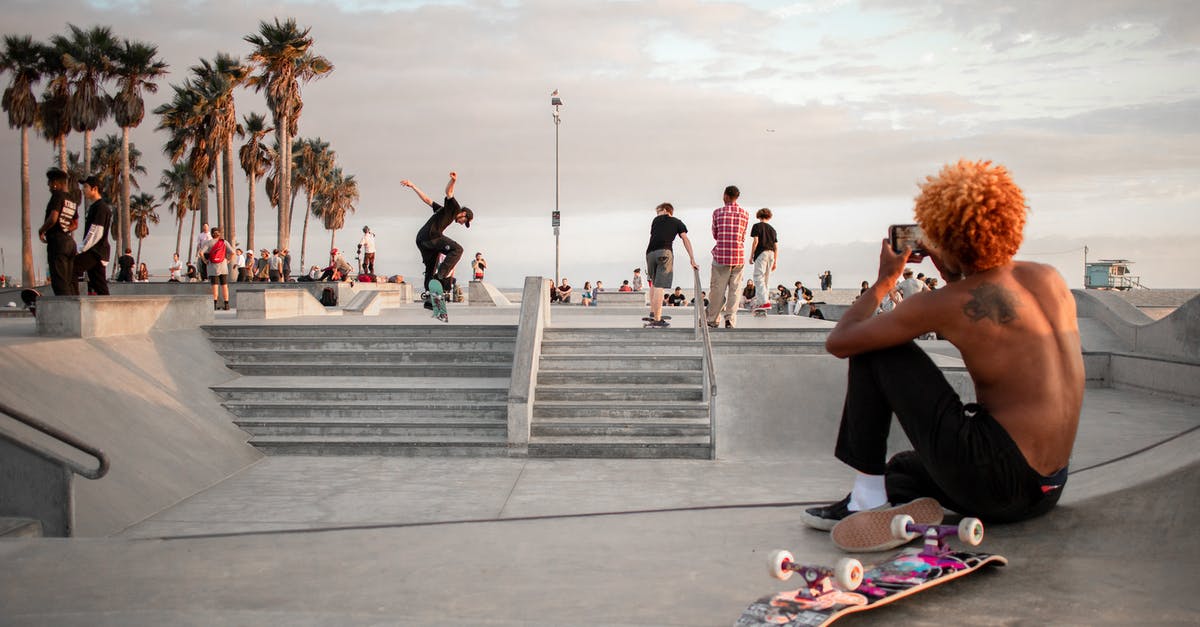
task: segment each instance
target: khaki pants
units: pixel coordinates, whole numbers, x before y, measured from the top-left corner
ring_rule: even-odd
[[[711,268],[710,286],[709,293],[710,304],[706,312],[707,321],[711,325],[718,325],[721,314],[731,324],[736,325],[736,314],[740,299],[740,285],[742,281],[744,265],[733,266],[713,264]]]

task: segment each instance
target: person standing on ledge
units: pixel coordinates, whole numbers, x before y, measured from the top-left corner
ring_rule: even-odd
[[[49,265],[49,276],[53,293],[57,295],[78,295],[78,284],[74,270],[74,258],[76,254],[76,244],[72,234],[78,223],[78,200],[68,193],[69,177],[66,172],[58,168],[50,168],[47,172],[47,184],[51,195],[47,205],[44,222],[38,231],[39,239],[47,245],[47,257]]]
[[[1025,197],[1006,169],[987,161],[959,161],[926,180],[914,206],[915,219],[924,232],[921,251],[894,252],[888,240],[882,241],[877,279],[844,314],[827,338],[826,347],[833,356],[849,358],[848,387],[834,456],[858,472],[851,492],[837,504],[805,510],[803,522],[820,529],[830,529],[834,544],[846,550],[879,551],[904,543],[892,539],[889,526],[894,514],[910,514],[919,524],[941,523],[942,507],[989,522],[1021,521],[1044,514],[1058,502],[1067,478],[1067,467],[1075,439],[1084,389],[1084,370],[1074,299],[1062,276],[1050,265],[1012,261],[1021,243],[1026,217]],[[975,387],[978,402],[964,404],[935,363],[911,340],[931,331],[945,338],[959,350]],[[909,264],[928,256],[948,284],[943,290],[918,292],[885,316],[872,315]],[[914,448],[886,460],[887,442],[893,412]]]
[[[724,205],[712,213],[712,233],[716,244],[712,250],[712,262],[709,291],[712,305],[707,308],[707,322],[710,327],[717,328],[723,316],[726,328],[733,328],[736,324],[736,315],[739,304],[739,288],[744,267],[744,242],[749,219],[749,213],[737,204],[741,191],[735,186],[729,185],[723,192]]]
[[[412,189],[424,203],[430,207],[434,213],[420,229],[416,237],[416,245],[421,255],[424,268],[423,284],[425,308],[433,308],[428,293],[430,281],[436,278],[447,290],[447,280],[452,274],[456,264],[461,259],[463,251],[461,245],[444,235],[444,231],[451,223],[459,223],[469,229],[473,218],[473,211],[466,207],[461,207],[454,196],[457,174],[452,171],[445,189],[445,197],[442,206],[436,203],[409,180],[402,180],[401,185]],[[445,256],[438,265],[439,255]]]
[[[212,288],[214,310],[220,309],[229,310],[229,299],[228,276],[229,270],[228,257],[230,253],[230,246],[223,238],[223,234],[220,228],[211,228],[211,236],[205,243],[199,254],[207,264],[207,272]],[[218,304],[218,286],[220,287],[223,303],[223,307]]]
[[[93,174],[84,180],[82,186],[84,198],[91,204],[86,213],[84,239],[79,254],[75,256],[74,267],[75,274],[86,273],[89,294],[110,295],[106,273],[110,255],[109,229],[112,219],[112,206],[101,196],[98,178]]]
[[[670,324],[662,319],[663,290],[671,287],[673,283],[673,243],[677,236],[682,242],[689,257],[690,264],[693,269],[699,268],[694,256],[686,225],[673,215],[673,205],[669,203],[662,203],[655,208],[656,216],[652,221],[650,228],[650,235],[646,253],[647,275],[650,281],[650,321],[648,327],[666,327]],[[641,279],[639,269],[635,271],[635,280]]]
[[[362,253],[362,260],[360,270],[362,274],[369,275],[373,277],[375,273],[376,241],[375,234],[371,232],[368,226],[363,226],[363,235],[358,245],[358,251]]]

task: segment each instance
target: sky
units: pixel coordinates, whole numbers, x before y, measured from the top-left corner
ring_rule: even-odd
[[[328,140],[345,172],[359,180],[360,201],[334,243],[352,251],[366,225],[378,235],[378,272],[419,277],[420,259],[413,241],[429,210],[399,181],[407,178],[438,199],[451,169],[458,172],[457,198],[476,213],[470,230],[453,224],[446,234],[489,261],[488,282],[514,288],[530,275],[554,277],[556,241],[550,221],[556,203],[562,215],[559,274],[576,286],[599,279],[612,288],[642,265],[655,205],[670,201],[687,227],[706,283],[713,244],[709,223],[726,184],[739,185],[746,209],[772,208],[781,246],[774,283],[815,285],[817,274],[830,269],[836,288],[875,278],[880,244],[889,224],[910,222],[919,181],[957,159],[990,160],[1005,165],[1025,192],[1030,212],[1019,259],[1053,264],[1073,287],[1082,287],[1084,259],[1127,258],[1144,285],[1155,288],[1200,287],[1200,3],[1190,0],[1085,0],[997,2],[886,0],[600,2],[491,0],[444,2],[401,0],[285,1],[1,0],[6,18],[0,31],[46,40],[75,26],[109,25],[120,37],[156,44],[171,70],[147,108],[161,104],[199,61],[222,52],[246,56],[260,20],[292,18],[312,30],[314,49],[336,66],[328,76],[304,85],[300,136]],[[5,274],[20,274],[19,134],[5,125],[0,133],[0,234]],[[140,187],[154,193],[166,161],[155,115],[131,133],[147,168]],[[154,273],[164,272],[175,246],[175,224],[164,205],[141,254]],[[54,159],[48,142],[31,138],[32,218],[39,224],[48,197],[42,174]],[[306,249],[307,266],[326,261],[331,235],[314,219]],[[274,243],[275,219],[259,186],[256,244]],[[237,95],[238,114],[269,113],[262,95],[246,89]],[[245,231],[246,182],[239,171],[236,185],[239,231]],[[302,212],[297,212],[291,245],[298,271]],[[565,102],[556,129],[549,96],[556,88]],[[35,240],[35,262],[44,276],[44,246]],[[82,151],[83,134],[72,134],[69,149]],[[676,282],[691,287],[689,272],[676,271]],[[97,135],[120,132],[110,120]],[[917,271],[935,272],[927,260]]]

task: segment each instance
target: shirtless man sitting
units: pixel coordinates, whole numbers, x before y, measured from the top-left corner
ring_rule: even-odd
[[[834,543],[845,550],[884,551],[903,543],[890,538],[889,524],[893,515],[905,512],[922,524],[941,523],[943,508],[992,522],[1019,521],[1044,514],[1057,503],[1067,478],[1067,466],[1076,434],[1084,387],[1084,373],[1074,300],[1062,277],[1048,265],[1011,260],[1021,243],[1026,214],[1024,196],[1003,167],[986,162],[959,161],[923,183],[913,211],[924,232],[924,254],[894,253],[887,239],[882,243],[877,280],[847,311],[827,338],[826,348],[832,355],[849,359],[847,394],[834,455],[858,472],[851,494],[835,504],[805,510],[803,522],[820,529],[830,529]],[[958,347],[973,382],[979,402],[964,404],[929,357],[911,339],[934,331]],[[919,292],[886,314],[872,315],[908,262],[918,262],[928,255],[948,285],[943,289]],[[885,463],[888,433],[893,412],[915,450],[895,455]]]

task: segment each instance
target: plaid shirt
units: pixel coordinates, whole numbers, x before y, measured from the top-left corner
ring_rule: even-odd
[[[712,250],[713,263],[719,265],[737,266],[744,264],[744,242],[750,215],[735,202],[714,210],[712,218],[712,231],[716,244]]]

